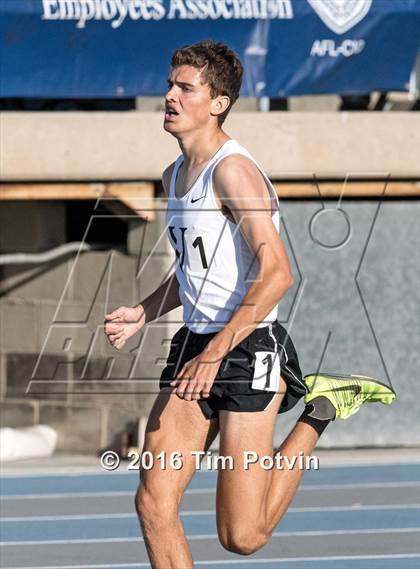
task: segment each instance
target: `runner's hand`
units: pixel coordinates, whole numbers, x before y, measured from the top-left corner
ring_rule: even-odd
[[[221,363],[220,357],[215,356],[209,351],[205,351],[184,364],[181,370],[176,377],[170,384],[174,388],[174,392],[182,399],[189,401],[204,398],[208,398],[219,368]]]
[[[145,322],[143,307],[129,307],[121,306],[109,314],[105,314],[105,323],[104,330],[112,346],[119,350],[123,347],[127,340],[141,329]]]

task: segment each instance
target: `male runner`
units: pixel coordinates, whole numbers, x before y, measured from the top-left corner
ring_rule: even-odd
[[[168,458],[174,450],[182,453],[183,467],[179,470],[156,466],[142,473],[136,500],[136,505],[151,563],[154,569],[193,569],[193,562],[179,515],[180,500],[195,471],[195,459],[191,452],[207,451],[216,435],[220,433],[220,455],[233,457],[235,469],[219,469],[216,500],[217,525],[220,542],[228,550],[245,555],[251,554],[263,546],[289,506],[303,474],[298,468],[265,470],[255,463],[246,471],[243,467],[244,451],[254,451],[260,456],[273,455],[273,435],[277,414],[292,408],[303,395],[306,406],[294,428],[276,453],[291,458],[300,454],[310,455],[319,437],[331,420],[352,415],[365,401],[390,403],[395,395],[388,387],[364,377],[302,376],[293,342],[276,318],[279,302],[293,282],[286,252],[279,234],[279,207],[277,195],[268,179],[247,151],[223,131],[222,124],[239,94],[243,68],[235,54],[223,44],[206,41],[176,50],[172,58],[163,128],[178,140],[182,155],[163,173],[163,184],[168,196],[167,229],[177,259],[176,270],[155,292],[133,308],[122,307],[106,316],[105,331],[115,349],[121,349],[129,338],[146,324],[182,304],[185,324],[173,337],[166,366],[162,373],[159,392],[149,418],[144,449],[156,455],[163,451]]]

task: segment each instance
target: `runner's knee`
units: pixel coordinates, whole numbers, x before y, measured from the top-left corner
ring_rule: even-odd
[[[140,484],[135,497],[135,505],[138,516],[143,526],[150,529],[157,529],[169,524],[172,525],[178,514],[178,502],[175,497],[167,493],[160,491],[146,489],[144,485]]]
[[[221,545],[227,550],[242,555],[250,555],[254,553],[264,546],[268,541],[270,536],[265,531],[259,530],[254,526],[248,527],[238,524],[234,526],[221,528],[219,531],[219,538]]]

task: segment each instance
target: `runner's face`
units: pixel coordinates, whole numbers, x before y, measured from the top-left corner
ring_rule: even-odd
[[[200,128],[208,124],[211,117],[212,100],[210,94],[209,86],[205,83],[201,83],[201,74],[200,70],[194,67],[186,65],[182,65],[172,69],[168,82],[168,90],[165,96],[165,106],[164,129],[173,134],[180,134]]]

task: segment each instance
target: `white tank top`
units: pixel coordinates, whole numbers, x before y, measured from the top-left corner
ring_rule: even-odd
[[[189,329],[197,333],[217,332],[229,321],[241,303],[248,289],[254,280],[259,268],[259,261],[247,244],[237,224],[229,220],[223,215],[216,202],[213,189],[212,174],[215,167],[225,157],[234,154],[242,154],[254,162],[262,174],[270,191],[272,218],[275,227],[279,232],[279,204],[277,195],[270,181],[246,149],[234,140],[230,139],[214,155],[186,194],[178,199],[175,194],[175,184],[178,171],[183,161],[183,155],[179,156],[175,163],[170,183],[166,221],[167,235],[177,257],[176,274],[179,284],[179,295],[183,308],[183,319]],[[276,320],[278,309],[277,304],[261,323],[257,327],[263,327]]]

